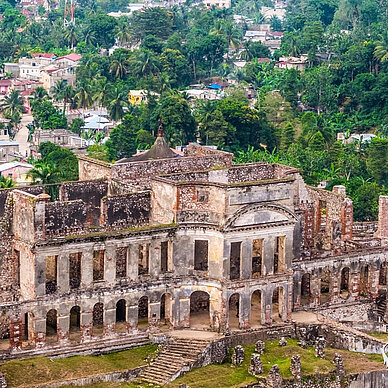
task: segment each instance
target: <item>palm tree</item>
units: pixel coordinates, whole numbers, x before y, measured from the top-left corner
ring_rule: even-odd
[[[78,38],[76,28],[74,25],[71,24],[65,28],[67,29],[65,30],[63,35],[65,40],[68,44],[71,50],[73,50],[78,40]]]
[[[122,23],[118,26],[118,30],[117,37],[121,45],[122,46],[126,48],[127,48],[131,40],[131,35],[129,27],[128,29],[128,24],[124,23]]]
[[[113,60],[112,61],[110,67],[110,73],[114,73],[114,75],[118,78],[122,79],[127,74],[128,70],[128,61],[126,57],[121,53]]]
[[[108,102],[109,100],[108,107],[109,113],[112,120],[117,121],[121,120],[124,115],[124,107],[128,105],[128,100],[127,93],[121,88],[114,86],[110,90],[108,96]]]
[[[37,87],[32,94],[33,98],[34,101],[41,102],[45,100],[48,96],[48,94],[46,90],[42,87]]]
[[[65,113],[67,104],[68,102],[71,106],[74,100],[75,92],[72,86],[70,85],[66,85],[63,91],[63,96],[62,94],[63,100],[63,113]]]
[[[93,98],[97,106],[103,106],[106,100],[107,94],[108,94],[109,86],[105,77],[101,77],[100,79],[93,80],[92,86],[93,92]]]
[[[83,108],[85,109],[89,107],[93,104],[93,99],[89,82],[85,80],[81,81],[83,82],[80,82],[77,88],[77,92],[74,97],[77,102],[78,109],[79,108]]]
[[[47,163],[39,161],[34,164],[34,168],[28,172],[27,176],[31,178],[35,184],[45,184],[56,183],[60,180],[61,176],[60,172],[57,167]]]
[[[87,28],[84,33],[84,41],[87,45],[94,46],[96,43],[96,38],[95,31],[90,28]]]
[[[376,46],[374,51],[374,55],[376,59],[381,60],[379,61],[384,62],[388,60],[388,31],[386,31],[382,34],[382,38],[380,41],[376,42]]]
[[[93,141],[94,139],[95,144],[101,144],[102,141],[105,137],[105,133],[101,131],[96,131],[93,136]]]
[[[135,66],[136,72],[140,77],[148,76],[155,73],[159,72],[159,62],[153,53],[149,50],[143,49],[144,50],[140,50],[140,52],[137,58],[136,64]]]
[[[8,177],[0,176],[0,189],[8,188],[12,188],[16,186],[16,183],[12,178]]]
[[[63,96],[64,90],[67,84],[68,83],[64,80],[59,80],[52,89],[51,92],[51,93],[53,97],[56,101],[61,101],[63,100]]]
[[[232,49],[233,50],[237,50],[240,45],[240,39],[238,31],[230,21],[220,20],[215,23],[215,26],[211,33],[222,35],[224,35],[227,40],[229,45]]]
[[[19,113],[24,113],[27,111],[24,107],[23,100],[21,96],[20,95],[20,91],[13,89],[12,89],[9,95],[5,98],[3,102],[0,106],[0,112],[3,112],[10,116],[13,116],[16,112]]]

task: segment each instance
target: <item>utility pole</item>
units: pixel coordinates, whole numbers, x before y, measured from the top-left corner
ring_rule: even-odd
[[[74,0],[65,0],[64,5],[64,27],[69,27],[67,26],[71,25],[75,26],[75,14],[74,16],[75,5]]]

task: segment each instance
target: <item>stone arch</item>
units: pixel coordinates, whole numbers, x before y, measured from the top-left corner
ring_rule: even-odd
[[[277,205],[269,204],[256,204],[254,205],[248,205],[240,209],[227,220],[223,229],[228,230],[239,227],[242,225],[257,225],[261,223],[268,225],[277,223],[286,224],[295,224],[298,220],[297,216],[292,211],[286,207],[278,204]],[[255,214],[260,213],[262,214]]]
[[[116,306],[115,330],[117,332],[125,332],[127,328],[126,321],[126,301],[125,299],[121,299],[117,301]]]
[[[324,304],[329,302],[331,298],[331,273],[330,269],[326,267],[322,269],[320,279],[320,304]]]
[[[172,325],[172,296],[170,293],[166,292],[161,296],[160,305],[160,322],[163,327],[163,325],[169,327]]]
[[[143,296],[139,299],[138,304],[138,328],[142,330],[146,330],[148,329],[149,319],[149,299],[147,296]]]
[[[57,331],[57,325],[58,327],[57,320],[58,316],[57,311],[56,309],[51,309],[47,312],[46,317],[46,342],[48,343],[52,343],[57,341],[58,340]]]
[[[80,306],[73,306],[70,310],[69,332],[70,339],[71,341],[76,343],[80,342],[80,331],[81,311]]]
[[[272,297],[272,321],[275,322],[282,322],[283,320],[284,313],[285,309],[285,294],[284,287],[282,286],[278,286],[273,290]]]
[[[253,328],[262,325],[263,321],[263,310],[264,296],[264,292],[260,289],[256,289],[258,290],[253,291],[251,295],[251,299],[250,301],[251,305],[250,308],[250,326]]]
[[[344,267],[341,269],[340,276],[340,285],[339,289],[340,293],[340,297],[343,299],[347,299],[349,297],[350,293],[350,268],[348,267]]]
[[[194,291],[190,296],[190,327],[200,329],[208,329],[210,325],[210,296],[207,292],[203,291]]]
[[[94,305],[93,310],[93,335],[98,336],[102,335],[103,334],[104,314],[104,307],[103,303],[99,302]]]
[[[241,297],[239,293],[234,293],[229,297],[228,308],[228,321],[229,329],[238,329],[240,328],[239,321],[240,315]]]
[[[304,273],[301,280],[301,305],[309,305],[311,301],[311,274],[309,273]]]

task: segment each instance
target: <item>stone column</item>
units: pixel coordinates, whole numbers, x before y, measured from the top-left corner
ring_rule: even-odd
[[[46,344],[46,319],[44,318],[34,318],[32,324],[33,322],[34,337],[35,347],[38,349],[43,348]]]
[[[340,280],[339,278],[341,275],[342,274],[334,273],[334,269],[331,273],[330,290],[330,303],[338,303],[339,299],[340,287]]]
[[[284,307],[283,320],[286,321],[291,321],[292,313],[293,291],[292,293],[292,283],[290,283],[286,288],[286,290],[289,292],[284,292],[284,303],[283,301]]]
[[[251,302],[249,294],[247,296],[244,292],[244,294],[240,294],[240,302],[239,321],[239,325],[240,329],[248,329],[250,328],[250,324]]]
[[[160,320],[160,303],[159,301],[151,302],[150,300],[149,305],[149,317],[148,315],[149,329],[152,331],[157,331],[159,326]]]
[[[373,300],[376,300],[377,296],[378,298],[379,282],[379,276],[380,272],[378,268],[372,267],[370,267],[370,295]]]
[[[302,274],[300,271],[298,271],[294,273],[294,280],[295,280],[293,288],[294,288],[294,305],[296,308],[301,306],[301,295],[302,277],[301,278]]]
[[[80,322],[81,336],[81,343],[83,343],[87,342],[91,340],[93,321],[93,315],[91,311],[82,311],[82,308],[81,310]]]
[[[126,309],[127,317],[127,323],[128,331],[131,331],[137,329],[138,319],[138,305],[127,305]]]
[[[10,324],[10,343],[11,351],[17,351],[22,349],[22,343],[23,327],[21,319],[16,319],[18,320],[12,320]]]
[[[57,267],[57,278],[58,290],[58,294],[63,294],[68,293],[70,289],[69,280],[69,254],[66,252],[62,252],[58,254]]]
[[[114,333],[115,324],[116,318],[116,309],[114,308],[105,308],[105,304],[104,306],[103,319],[103,336],[106,337],[112,337]]]
[[[274,270],[274,236],[268,236],[264,238],[263,245],[264,243],[263,250],[263,261],[262,266],[263,276],[271,274],[273,274]]]
[[[319,306],[320,304],[320,289],[321,291],[320,282],[320,277],[316,274],[311,274],[310,279],[310,304],[311,304],[315,307]]]
[[[82,251],[81,262],[81,287],[84,288],[88,288],[92,286],[93,282],[93,248],[89,248]]]
[[[360,273],[357,273],[353,272],[355,273],[351,273],[348,275],[352,278],[350,280],[349,278],[349,283],[351,300],[358,300],[360,295],[359,296],[360,288]]]
[[[36,267],[35,274],[35,293],[37,297],[42,296],[44,296],[46,293],[45,280],[46,282],[46,273],[45,275],[46,269],[45,256],[41,254],[37,254],[36,256],[35,254],[35,263]]]
[[[184,328],[189,328],[190,326],[190,298],[183,298],[179,300],[179,319],[178,326]]]
[[[149,247],[149,273],[153,278],[157,278],[160,273],[161,259],[161,252],[160,241],[152,240]]]
[[[112,285],[115,283],[116,273],[116,247],[111,245],[107,245],[109,246],[106,246],[104,261],[104,279],[107,284]]]
[[[59,345],[64,346],[70,344],[69,330],[70,326],[70,317],[67,313],[67,315],[58,315],[57,321],[57,331],[58,341]],[[60,313],[60,310],[58,310],[58,314]]]
[[[265,324],[272,324],[272,292],[268,292],[266,289],[266,291],[262,293],[262,298],[264,298],[264,303],[262,302],[264,309]]]
[[[241,253],[241,267],[240,271],[241,275],[241,279],[250,279],[252,274],[252,241],[248,239],[242,242]]]
[[[139,255],[138,251],[139,249],[139,245],[137,244],[133,244],[128,247],[128,251],[127,270],[128,279],[131,281],[137,281],[138,277],[138,265]]]

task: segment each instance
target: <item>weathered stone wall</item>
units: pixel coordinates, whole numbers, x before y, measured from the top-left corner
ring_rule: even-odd
[[[152,177],[161,175],[161,173],[166,174],[176,173],[186,171],[204,170],[214,168],[227,167],[231,165],[232,159],[231,154],[223,153],[201,157],[186,157],[167,159],[161,159],[137,162],[119,163],[113,165],[111,169],[111,178],[117,180],[121,180],[125,182],[132,182],[142,188],[149,188],[151,184],[150,183]]]
[[[149,223],[150,216],[151,200],[150,192],[138,192],[140,193],[135,193],[105,197],[102,199],[101,220],[101,225],[105,230],[116,229],[125,229],[131,227],[143,226]]]
[[[377,236],[383,240],[384,244],[387,244],[388,240],[388,196],[380,196],[379,199],[379,210],[378,227]]]
[[[108,193],[108,182],[105,180],[101,180],[97,181],[69,182],[61,184],[59,200],[62,201],[68,201],[81,200],[83,201],[86,213],[86,223],[89,225],[96,226],[100,226],[101,206],[101,201]]]
[[[84,180],[105,179],[110,177],[111,171],[111,164],[94,159],[89,158],[85,156],[80,156],[79,154],[78,158],[79,170],[79,180],[84,181]]]

